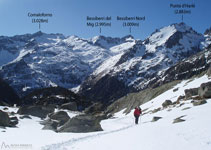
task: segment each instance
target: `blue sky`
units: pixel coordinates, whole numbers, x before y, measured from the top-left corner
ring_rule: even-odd
[[[29,12],[34,13],[52,13],[53,17],[49,19],[49,24],[41,24],[41,30],[46,33],[62,33],[65,35],[78,35],[76,36],[87,38],[99,35],[99,28],[91,28],[86,26],[86,16],[112,16],[112,27],[103,27],[101,35],[116,37],[122,37],[129,34],[129,28],[122,27],[122,23],[116,21],[116,16],[146,16],[146,20],[140,23],[140,27],[132,27],[132,34],[135,38],[144,39],[152,33],[156,29],[174,23],[181,22],[181,15],[175,15],[170,7],[169,8],[170,3],[190,3],[194,2],[196,4],[196,8],[192,10],[192,14],[184,16],[184,22],[200,33],[203,33],[205,29],[211,26],[211,8],[210,10],[211,0],[0,0],[0,16],[1,20],[0,25],[0,35],[6,35],[10,36],[19,34],[34,33],[38,31],[38,24],[32,24],[31,19],[27,15]]]

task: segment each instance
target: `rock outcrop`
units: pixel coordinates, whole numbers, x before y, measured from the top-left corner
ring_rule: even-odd
[[[104,107],[104,105],[102,103],[98,102],[99,103],[95,103],[84,110],[84,113],[88,114],[97,113],[103,111]]]
[[[164,108],[169,106],[173,104],[171,100],[164,100],[166,101],[162,103],[162,105]]]
[[[161,119],[163,117],[160,117],[154,116],[152,120],[152,122],[155,122]]]
[[[173,124],[176,123],[184,122],[185,120],[181,118],[185,117],[186,116],[181,116],[177,118],[176,118],[173,120]]]
[[[193,101],[193,106],[197,106],[202,105],[207,103],[207,101],[205,100],[197,100]]]
[[[200,89],[196,88],[190,88],[192,89],[187,89],[183,92],[185,92],[185,98],[187,99],[192,97],[193,96],[199,95],[198,94],[198,90]]]
[[[201,84],[200,88],[199,89],[199,96],[203,98],[211,98],[211,82],[209,82]]]
[[[59,111],[48,115],[49,118],[53,120],[56,120],[57,121],[59,126],[61,126],[65,124],[70,118],[67,113],[68,112],[63,111]]]
[[[57,132],[58,122],[56,121],[50,120],[52,119],[46,119],[48,120],[41,121],[40,124],[45,126],[41,129],[44,130],[51,130],[55,132]]]
[[[5,112],[0,110],[0,126],[6,127],[10,126],[10,120],[9,115]]]
[[[77,111],[78,110],[77,105],[77,103],[75,102],[68,102],[70,103],[65,103],[60,106],[60,109],[64,109],[72,111]]]
[[[17,113],[21,115],[30,115],[42,118],[44,118],[48,115],[47,114],[54,112],[54,108],[52,107],[36,106],[23,106],[21,107],[20,107]]]
[[[18,118],[14,116],[15,117],[10,117],[10,125],[13,127],[15,127],[19,122]]]
[[[100,120],[96,119],[94,116],[86,115],[81,115],[77,116],[71,119],[67,122],[61,127],[58,130],[58,132],[69,132],[80,133],[91,132],[98,131],[102,131],[101,125],[100,124]]]

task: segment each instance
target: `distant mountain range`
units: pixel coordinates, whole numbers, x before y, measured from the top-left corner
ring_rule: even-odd
[[[61,34],[48,34],[40,32],[33,34],[20,35],[11,37],[1,36],[0,39],[0,77],[16,90],[19,96],[23,96],[36,89],[59,86],[69,89],[71,89],[92,100],[108,103],[113,101],[120,97],[125,95],[129,92],[139,91],[148,87],[161,80],[159,77],[163,76],[169,68],[182,60],[199,52],[210,45],[211,41],[211,36],[209,30],[202,34],[198,33],[184,23],[174,24],[158,29],[143,41],[134,39],[132,36],[126,36],[122,38],[116,38],[99,36],[89,39],[85,39],[74,36],[65,36]]]

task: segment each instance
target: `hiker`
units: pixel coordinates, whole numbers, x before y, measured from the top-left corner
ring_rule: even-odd
[[[136,107],[134,113],[135,120],[135,124],[138,124],[139,118],[142,112],[140,107]]]

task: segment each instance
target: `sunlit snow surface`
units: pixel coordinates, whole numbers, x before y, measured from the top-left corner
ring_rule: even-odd
[[[133,112],[127,115],[125,115],[123,110],[115,114],[115,116],[111,119],[105,120],[101,122],[102,128],[105,130],[101,132],[85,133],[56,133],[52,131],[45,130],[41,130],[43,126],[39,124],[40,119],[32,116],[32,120],[26,119],[20,120],[17,128],[0,129],[0,143],[13,144],[32,144],[32,149],[39,150],[39,149],[50,150],[115,150],[119,149],[124,150],[138,150],[142,149],[147,150],[190,150],[211,150],[211,117],[209,116],[211,112],[211,99],[209,99],[207,104],[199,106],[193,106],[190,100],[184,101],[185,104],[179,107],[179,104],[175,107],[164,109],[156,113],[152,114],[149,113],[142,116],[140,120],[142,122],[138,125],[134,125],[134,121]],[[184,95],[184,89],[199,87],[201,83],[211,81],[205,74],[204,76],[191,80],[187,80],[180,83],[173,88],[141,106],[142,110],[147,109],[146,112],[154,109],[160,107],[163,102],[167,99],[172,100],[173,102],[177,100],[178,96]],[[185,116],[181,119],[187,120],[184,122],[173,124],[172,123],[174,119],[181,116]],[[151,122],[153,116],[164,117],[156,122]],[[73,112],[68,113],[71,117],[77,115]],[[17,111],[17,108],[10,108],[10,111]],[[174,88],[178,88],[177,92],[173,92]],[[181,110],[188,107],[191,109]]]

